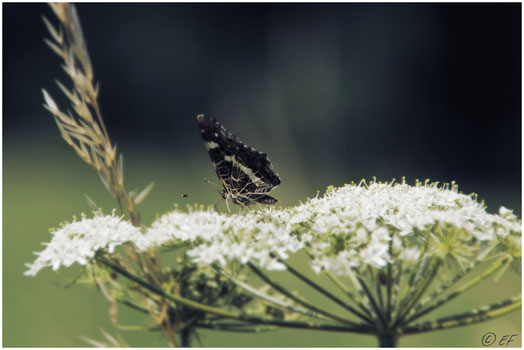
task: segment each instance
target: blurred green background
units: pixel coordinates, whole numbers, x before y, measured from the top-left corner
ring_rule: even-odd
[[[477,192],[493,213],[503,204],[521,216],[521,139],[520,4],[316,4],[153,4],[80,4],[78,10],[101,91],[100,101],[110,134],[125,157],[125,181],[128,189],[141,189],[154,180],[155,188],[139,209],[145,223],[172,209],[174,203],[185,205],[180,193],[202,193],[188,201],[214,205],[220,199],[214,188],[201,179],[215,177],[194,121],[197,113],[212,114],[249,145],[268,153],[283,182],[273,193],[282,206],[292,206],[326,187],[377,176],[379,180],[428,178],[443,182],[456,180],[464,192]],[[51,240],[47,229],[90,209],[84,198],[84,193],[109,212],[116,205],[102,187],[95,171],[86,166],[60,138],[51,116],[42,108],[41,88],[45,86],[61,105],[65,105],[52,81],[57,78],[68,83],[59,67],[59,61],[43,43],[42,37],[47,36],[39,15],[54,19],[44,4],[3,4],[3,346],[87,346],[80,336],[102,339],[99,329],[111,330],[106,302],[97,290],[80,285],[64,288],[80,269],[76,266],[56,272],[44,270],[36,278],[23,277],[24,263],[35,260],[32,252],[42,250],[41,243]],[[201,331],[202,346],[377,346],[374,338],[350,334],[285,330],[255,335]],[[488,331],[501,334],[519,334],[512,345],[521,345],[521,311],[496,320],[467,327],[401,338],[399,346],[480,346],[480,338]],[[497,284],[490,280],[427,319],[490,303],[520,293],[521,277],[510,270]],[[122,332],[127,341],[134,346],[166,346],[162,335],[141,332]],[[121,324],[149,325],[138,314],[121,309]],[[273,274],[321,305],[322,300],[279,272]]]

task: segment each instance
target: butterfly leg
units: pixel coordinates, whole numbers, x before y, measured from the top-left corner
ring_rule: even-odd
[[[219,202],[215,203],[214,207],[216,211],[216,212],[220,214],[220,212],[217,207],[218,203]]]
[[[231,213],[230,208],[228,202],[229,202],[227,198],[225,200],[227,208],[229,213]]]

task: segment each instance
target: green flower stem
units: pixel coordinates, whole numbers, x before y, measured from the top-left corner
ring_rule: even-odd
[[[354,294],[349,290],[347,286],[334,275],[330,272],[325,270],[323,271],[330,280],[343,292],[353,301],[358,305],[361,310],[371,317],[372,316],[368,309],[363,305],[361,301],[356,300],[356,298]],[[370,319],[374,325],[374,321]]]
[[[283,327],[300,329],[317,330],[323,331],[346,332],[351,332],[363,334],[373,335],[374,332],[366,328],[356,328],[344,326],[327,324],[323,324],[311,322],[285,321],[271,320],[270,319],[271,323],[264,324],[270,326],[275,326],[275,329],[279,327]],[[204,323],[205,324],[197,324],[198,327],[204,327],[208,324]],[[215,326],[209,326],[210,329]],[[234,328],[229,328],[230,330]]]
[[[472,311],[469,311],[456,315],[444,317],[437,320],[439,322],[447,322],[453,320],[458,320],[470,318],[476,316],[481,316],[491,311],[495,314],[499,313],[501,308],[506,308],[513,305],[520,305],[521,301],[521,296],[517,296],[515,297],[509,298],[493,303],[489,305],[473,309]]]
[[[417,263],[413,268],[407,281],[407,286],[412,287],[408,289],[406,296],[403,291],[399,291],[399,295],[400,301],[396,311],[397,319],[405,308],[408,302],[412,299],[415,294],[417,290],[417,286],[419,285],[418,280],[425,274],[419,272],[423,263],[427,261],[425,255],[428,245],[427,239],[419,256]],[[415,229],[415,234],[419,231]],[[424,270],[424,266],[422,269]]]
[[[383,328],[387,328],[388,323],[387,322],[385,318],[383,313],[378,306],[371,292],[368,287],[362,279],[358,276],[356,277],[364,292],[367,296],[375,313],[379,319],[383,327]]]
[[[428,303],[434,300],[440,296],[448,289],[459,281],[483,261],[480,258],[474,261],[463,270],[458,273],[449,281],[443,284],[417,305],[415,309],[417,311],[424,307]]]
[[[371,317],[373,317],[371,313],[367,307],[363,305],[362,300],[358,300],[354,293],[352,293],[346,285],[345,285],[334,275],[330,272],[325,270],[323,272],[336,284],[352,301],[356,303],[359,308],[365,313],[366,313],[368,317],[371,321]],[[314,259],[314,255],[308,250],[306,250],[307,255],[313,260]],[[372,319],[372,323],[375,324],[375,323]]]
[[[349,305],[345,303],[340,299],[308,278],[304,275],[292,267],[283,260],[278,257],[278,261],[286,266],[287,270],[304,282],[336,303],[343,307],[363,320],[370,324],[374,324],[372,320]],[[269,254],[273,257],[277,257],[273,253]]]
[[[448,302],[470,289],[497,271],[501,268],[507,263],[507,259],[501,259],[487,270],[485,271],[479,276],[473,279],[466,284],[459,288],[454,292],[450,294],[446,297],[438,301],[434,304],[416,313],[407,319],[402,325],[406,325],[415,320]]]
[[[295,306],[273,298],[259,291],[247,284],[236,279],[217,267],[213,266],[215,269],[227,277],[231,281],[244,290],[251,294],[268,302],[290,311],[300,313],[310,317],[313,317],[325,320],[327,319],[324,316],[306,309],[303,309]]]
[[[402,328],[402,334],[413,334],[445,329],[474,324],[498,317],[502,316],[516,310],[521,307],[521,297],[518,296],[487,306],[476,309],[472,311],[439,319],[435,321],[422,322],[414,325]]]
[[[326,270],[323,271],[326,275],[338,288],[352,299],[354,300],[355,298],[354,294],[352,293],[351,292],[346,285],[344,285],[342,281],[341,281],[334,275],[330,272]]]
[[[382,312],[385,312],[384,302],[381,288],[381,284],[379,280],[378,282],[378,274],[377,277],[377,281],[375,281],[375,286],[376,292],[378,299],[379,305]]]
[[[148,310],[137,305],[127,300],[121,299],[122,298],[117,298],[117,301],[124,305],[125,305],[137,311],[147,314],[149,314],[149,312]]]
[[[319,309],[308,302],[296,296],[280,285],[270,279],[259,269],[251,263],[246,264],[265,282],[267,283],[276,290],[291,299],[305,307],[315,312],[323,315],[339,322],[349,325],[356,326],[357,324],[352,321],[330,313],[326,311]]]
[[[404,320],[407,315],[408,315],[412,308],[422,296],[431,283],[434,279],[441,265],[442,261],[439,259],[434,265],[432,270],[426,279],[422,282],[421,286],[410,299],[407,304],[407,305],[404,309],[400,311],[399,316],[395,322],[393,328],[398,327]]]
[[[190,337],[191,329],[187,327],[185,327],[181,329],[180,333],[181,343],[181,347],[191,347],[190,344]]]
[[[415,283],[415,277],[416,277],[421,266],[426,257],[425,256],[428,246],[428,241],[426,241],[422,250],[419,257],[418,261],[413,270],[410,276],[409,281],[409,285],[413,286]],[[418,233],[419,231],[415,229],[415,233]]]
[[[398,335],[393,333],[394,334],[385,333],[387,334],[382,334],[378,336],[379,343],[379,347],[396,347],[398,342]]]
[[[395,276],[395,282],[392,287],[391,304],[391,319],[389,319],[390,323],[392,319],[394,319],[397,315],[398,317],[399,301],[399,296],[401,292],[401,286],[403,282],[403,278],[405,277],[403,274],[403,267],[401,263],[399,263],[397,267],[397,272]]]
[[[277,327],[248,327],[245,325],[240,327],[236,325],[232,324],[224,323],[217,324],[213,323],[197,323],[194,327],[222,331],[236,332],[245,333],[260,333],[264,332],[273,331],[277,329]]]
[[[392,299],[392,285],[394,281],[393,282],[392,266],[391,262],[388,262],[387,267],[387,282],[386,280],[387,289],[386,293],[387,297],[387,301],[386,318],[389,323],[391,321]],[[390,258],[392,255],[392,240],[390,240],[389,245],[389,252]]]
[[[313,322],[286,321],[269,319],[240,313],[227,311],[201,304],[185,298],[166,292],[134,275],[131,274],[121,267],[103,258],[97,258],[100,262],[126,278],[142,286],[151,291],[172,301],[195,309],[226,318],[258,324],[269,325],[292,328],[298,328],[314,330],[334,331],[341,332],[352,332],[364,334],[373,334],[374,330],[367,325],[363,324],[355,324],[355,326],[349,326],[335,325]]]
[[[396,319],[398,319],[409,307],[410,302],[414,299],[419,292],[421,288],[423,288],[428,278],[431,274],[428,274],[428,270],[432,263],[433,262],[429,259],[422,263],[422,266],[416,268],[418,271],[416,277],[413,271],[407,284],[408,290],[400,296],[400,300],[396,312]]]

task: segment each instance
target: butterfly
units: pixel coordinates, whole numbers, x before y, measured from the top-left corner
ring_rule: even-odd
[[[265,153],[259,152],[244,144],[234,135],[228,131],[214,118],[201,114],[196,117],[199,129],[215,170],[224,190],[218,191],[226,203],[230,201],[235,204],[245,206],[256,203],[273,204],[278,200],[266,194],[281,183],[279,176],[273,169]]]

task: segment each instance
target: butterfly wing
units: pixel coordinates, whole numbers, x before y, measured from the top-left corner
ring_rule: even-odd
[[[208,152],[216,172],[226,191],[251,200],[266,204],[273,204],[277,200],[271,197],[262,195],[280,184],[279,176],[274,172],[266,154],[258,152],[252,148],[245,145],[234,135],[229,132],[213,118],[209,118],[199,114],[197,121]]]

